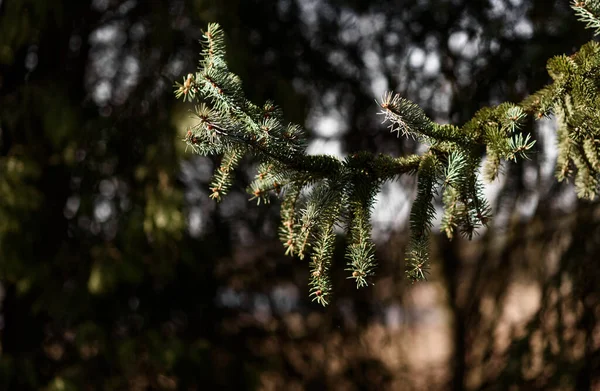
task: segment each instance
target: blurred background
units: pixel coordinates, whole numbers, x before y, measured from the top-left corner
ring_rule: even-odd
[[[230,67],[241,76],[247,95],[257,104],[271,98],[283,108],[287,120],[304,125],[311,137],[309,152],[342,155],[361,149],[399,155],[423,150],[412,139],[398,139],[383,126],[374,100],[390,89],[419,103],[435,121],[462,124],[483,106],[521,99],[549,81],[544,65],[552,55],[572,52],[593,37],[574,17],[567,0],[369,0],[0,0],[0,390],[17,390],[581,390],[600,389],[600,209],[597,203],[577,201],[571,186],[554,181],[554,123],[551,117],[528,125],[538,142],[531,160],[504,165],[504,176],[485,190],[494,206],[495,220],[472,242],[435,236],[430,281],[411,285],[404,278],[403,254],[407,237],[406,220],[414,194],[413,177],[386,184],[372,216],[380,265],[371,287],[357,291],[342,270],[334,273],[335,299],[326,309],[308,299],[308,262],[286,257],[277,239],[278,201],[256,207],[244,190],[255,173],[252,161],[245,161],[233,192],[219,205],[208,198],[208,185],[215,160],[187,153],[182,139],[190,122],[189,105],[175,101],[172,84],[197,67],[201,30],[216,20],[226,32]],[[343,270],[343,236],[335,263]]]

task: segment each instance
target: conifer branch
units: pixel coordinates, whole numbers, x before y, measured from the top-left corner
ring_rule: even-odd
[[[373,275],[375,267],[375,247],[371,239],[371,229],[370,218],[372,206],[381,184],[388,177],[387,166],[388,161],[384,162],[376,161],[370,164],[371,158],[370,154],[362,152],[351,155],[346,160],[346,165],[352,170],[346,180],[348,184],[348,201],[349,216],[348,245],[346,250],[347,270],[350,274],[349,279],[355,279],[358,288],[368,286],[367,278]],[[379,160],[385,160],[384,156],[380,155]],[[376,167],[381,171],[377,172]]]
[[[410,239],[406,257],[406,271],[407,275],[412,281],[425,280],[428,268],[429,254],[429,236],[435,214],[435,209],[433,204],[438,178],[440,162],[434,154],[429,153],[425,155],[420,164],[418,172],[417,196],[412,207],[410,217]]]
[[[301,191],[306,182],[301,180],[290,184],[285,191],[285,195],[281,207],[281,226],[279,230],[279,236],[281,241],[286,248],[285,254],[293,256],[297,253],[297,234],[300,228],[300,227],[297,221],[297,213],[296,206],[300,197]]]
[[[586,28],[590,28],[595,30],[594,33],[596,35],[600,34],[600,18],[597,16],[600,15],[600,5],[598,1],[582,0],[573,0],[571,6],[575,13],[578,19],[586,24]]]
[[[423,155],[395,157],[367,152],[356,153],[343,160],[327,155],[307,155],[306,150],[307,138],[299,126],[285,123],[282,111],[270,101],[259,107],[244,96],[239,77],[229,71],[225,58],[225,41],[223,31],[215,24],[210,24],[202,39],[203,49],[198,71],[189,74],[175,84],[175,96],[185,101],[197,102],[194,113],[198,123],[187,131],[184,141],[193,152],[207,156],[223,155],[211,184],[212,198],[220,200],[232,186],[234,170],[245,155],[250,155],[260,163],[256,177],[248,188],[250,199],[268,203],[273,196],[282,198],[279,237],[289,255],[296,255],[301,259],[310,256],[310,296],[323,305],[330,303],[332,292],[330,273],[336,241],[335,225],[347,226],[346,269],[359,287],[367,286],[375,268],[375,247],[371,239],[370,214],[375,197],[384,182],[405,175],[417,175],[417,194],[410,213],[410,240],[406,255],[406,274],[413,281],[425,279],[429,268],[429,238],[435,211],[433,203],[438,190],[442,191],[443,212],[441,230],[451,239],[458,233],[470,238],[491,219],[491,209],[484,196],[479,167],[483,154],[487,155],[482,175],[486,181],[493,181],[500,173],[502,162],[526,158],[536,144],[529,134],[523,133],[523,125],[528,116],[538,119],[553,114],[558,122],[557,139],[558,154],[556,176],[559,181],[573,177],[578,197],[592,199],[598,195],[600,179],[600,45],[592,41],[570,56],[556,56],[548,61],[547,70],[553,82],[519,103],[505,103],[479,110],[470,121],[461,126],[434,123],[415,103],[392,93],[385,94],[379,103],[384,120],[397,135],[409,136],[430,147]],[[574,1],[572,6],[580,19],[600,33],[600,1]]]

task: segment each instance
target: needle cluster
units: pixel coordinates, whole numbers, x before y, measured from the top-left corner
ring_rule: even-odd
[[[367,286],[376,268],[375,247],[371,239],[370,217],[375,198],[384,182],[406,175],[417,175],[417,194],[410,213],[410,240],[406,255],[406,274],[412,281],[425,280],[429,266],[429,239],[435,212],[434,203],[440,194],[444,208],[441,229],[450,240],[458,234],[470,238],[491,220],[491,209],[483,193],[483,181],[492,181],[500,174],[501,162],[526,158],[536,143],[523,129],[527,117],[539,118],[553,114],[559,121],[557,179],[562,180],[573,175],[579,197],[591,199],[597,196],[600,167],[600,45],[592,41],[570,56],[558,56],[548,61],[548,71],[554,82],[519,103],[505,103],[478,111],[471,120],[459,127],[451,124],[437,124],[429,119],[418,105],[398,95],[387,92],[378,103],[385,122],[399,135],[412,137],[428,147],[424,154],[399,157],[363,152],[352,154],[343,159],[327,155],[308,155],[306,151],[307,138],[299,126],[285,122],[281,109],[271,102],[258,106],[246,99],[238,76],[229,71],[225,58],[224,34],[217,24],[210,24],[203,36],[203,49],[198,70],[185,76],[175,87],[176,97],[196,104],[193,112],[198,121],[188,131],[184,140],[195,153],[222,157],[210,186],[211,198],[219,201],[227,194],[234,180],[233,173],[244,156],[249,155],[259,163],[257,175],[248,188],[250,199],[265,203],[276,197],[281,199],[281,221],[279,235],[288,255],[310,260],[310,296],[323,305],[329,304],[332,293],[330,274],[338,226],[346,231],[345,270],[358,287]],[[573,2],[577,15],[597,30],[598,2]],[[483,157],[486,163],[480,168]]]

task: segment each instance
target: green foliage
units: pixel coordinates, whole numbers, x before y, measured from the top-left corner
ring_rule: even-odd
[[[247,100],[242,92],[238,77],[230,72],[224,59],[223,34],[217,25],[211,24],[204,36],[203,58],[197,73],[188,75],[182,83],[176,83],[176,96],[185,100],[202,102],[194,110],[199,122],[190,129],[184,140],[194,152],[205,155],[223,154],[222,159],[211,184],[212,198],[220,201],[233,182],[233,170],[245,154],[251,154],[260,162],[257,175],[248,188],[252,201],[268,202],[273,192],[282,198],[280,238],[290,255],[298,255],[301,259],[310,254],[311,260],[311,296],[322,305],[327,304],[332,292],[330,270],[336,240],[335,227],[339,224],[347,226],[349,243],[346,253],[348,277],[355,280],[358,287],[368,286],[367,278],[372,275],[375,267],[374,246],[371,240],[370,212],[380,184],[404,173],[417,171],[422,159],[418,156],[395,158],[363,152],[349,157],[343,161],[331,156],[322,155],[310,156],[306,154],[306,139],[301,128],[292,124],[284,124],[282,111],[271,102],[258,106]],[[411,117],[403,131],[416,133],[415,129],[427,128],[430,134],[437,129],[414,104],[389,96],[393,103],[408,109]]]
[[[600,34],[600,18],[597,16],[600,15],[600,4],[598,1],[590,0],[572,0],[571,6],[575,12],[579,20],[585,23],[587,28],[591,28],[595,30],[594,33],[596,35]]]
[[[600,171],[598,143],[600,142],[600,117],[599,113],[600,101],[599,87],[600,83],[600,45],[594,41],[585,44],[577,53],[570,56],[557,56],[548,61],[548,71],[554,83],[523,101],[524,109],[536,113],[537,118],[553,113],[558,121],[558,154],[556,170],[556,176],[559,181],[573,177],[578,197],[592,200],[598,195],[598,179]]]
[[[592,199],[597,195],[600,164],[599,129],[600,46],[592,41],[571,57],[558,56],[548,61],[548,71],[554,82],[518,104],[508,103],[479,110],[472,119],[460,127],[432,122],[414,102],[388,92],[379,103],[381,112],[391,131],[403,136],[410,136],[429,147],[425,154],[399,158],[362,152],[350,156],[343,160],[324,155],[311,156],[306,153],[306,140],[301,127],[285,124],[281,110],[269,102],[261,107],[250,102],[244,95],[239,78],[229,70],[226,64],[223,31],[215,24],[210,24],[203,37],[204,48],[198,71],[175,85],[177,98],[201,103],[194,110],[199,122],[188,133],[185,142],[197,153],[205,155],[223,154],[223,158],[211,184],[212,198],[219,201],[233,182],[232,172],[244,155],[249,154],[260,162],[259,171],[248,191],[257,202],[268,202],[273,193],[282,199],[280,238],[286,248],[286,254],[311,258],[310,295],[325,306],[332,295],[330,276],[331,261],[336,241],[335,228],[337,224],[347,227],[346,270],[359,287],[366,286],[375,269],[375,248],[371,240],[370,211],[382,183],[404,174],[416,174],[418,178],[417,193],[410,215],[411,236],[406,255],[406,274],[412,281],[426,279],[429,256],[429,236],[435,214],[434,204],[437,192],[441,189],[444,211],[440,229],[451,239],[458,233],[469,238],[490,221],[491,209],[483,194],[481,175],[490,182],[499,176],[502,160],[513,161],[526,157],[536,143],[522,129],[528,114],[534,114],[537,119],[554,112],[559,122],[557,179],[562,180],[575,172],[575,183],[579,197]],[[573,5],[578,15],[592,27],[599,28],[585,14],[596,15],[596,3],[580,2]],[[480,163],[485,151],[487,158],[480,175]]]
[[[432,154],[426,154],[420,164],[418,174],[417,196],[411,210],[410,221],[411,237],[406,257],[407,267],[407,274],[413,281],[425,279],[425,273],[427,269],[427,262],[429,258],[428,238],[432,224],[432,221],[435,216],[435,210],[433,203],[437,179],[437,175],[436,171],[439,164],[438,159]]]

